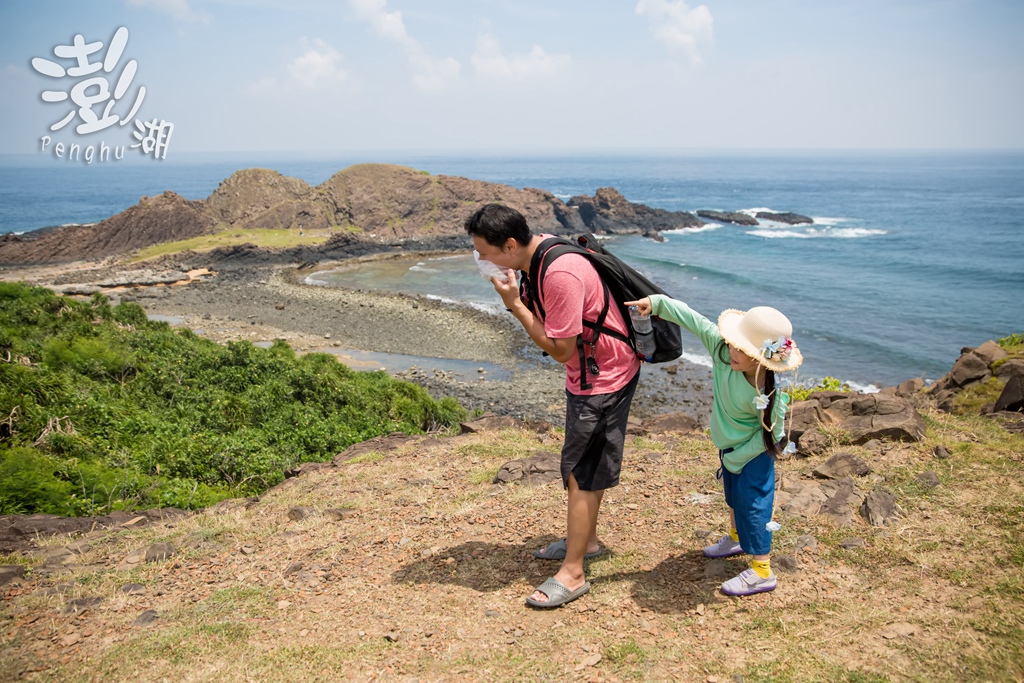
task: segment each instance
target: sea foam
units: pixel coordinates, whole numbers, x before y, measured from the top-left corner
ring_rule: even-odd
[[[664,235],[668,235],[679,234],[677,235],[705,232],[717,229],[723,227],[721,224],[713,223],[709,223],[705,225],[697,227],[689,227],[670,230],[664,230],[660,232]]]
[[[814,239],[849,239],[869,237],[888,234],[887,230],[860,228],[835,228],[825,227],[821,229],[813,228],[802,230],[797,228],[781,229],[765,229],[746,231],[749,235],[772,239],[779,238]]]

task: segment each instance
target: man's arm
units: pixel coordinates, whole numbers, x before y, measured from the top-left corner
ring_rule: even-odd
[[[552,338],[547,336],[544,324],[522,301],[519,297],[515,271],[507,270],[508,282],[502,282],[496,278],[492,278],[492,283],[502,299],[505,305],[522,325],[524,329],[536,345],[556,361],[563,364],[576,355],[576,337],[562,338]]]

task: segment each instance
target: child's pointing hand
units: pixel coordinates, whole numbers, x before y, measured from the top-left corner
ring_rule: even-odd
[[[647,316],[651,314],[652,308],[651,302],[649,297],[645,297],[637,301],[631,301],[625,302],[625,306],[637,306],[639,314]]]

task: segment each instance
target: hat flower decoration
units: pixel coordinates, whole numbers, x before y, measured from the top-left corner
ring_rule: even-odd
[[[765,359],[776,359],[782,362],[786,362],[795,346],[793,340],[781,334],[777,340],[766,339],[761,348],[762,354]]]

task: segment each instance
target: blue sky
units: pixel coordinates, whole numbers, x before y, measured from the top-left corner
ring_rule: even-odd
[[[52,50],[79,35],[108,49],[117,28],[128,28],[128,43],[110,78],[111,89],[127,60],[136,59],[137,73],[117,106],[126,112],[141,84],[147,89],[136,119],[172,121],[176,152],[397,150],[497,152],[747,150],[1024,148],[1024,3],[1019,0],[621,0],[293,0],[284,3],[267,0],[3,0],[0,17],[0,153],[37,152],[43,134],[55,140],[123,144],[131,125],[83,135],[73,132],[80,119],[53,133],[48,128],[74,109],[68,103],[42,102],[41,92],[75,80],[43,76],[30,65],[36,56],[62,64]]]

